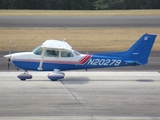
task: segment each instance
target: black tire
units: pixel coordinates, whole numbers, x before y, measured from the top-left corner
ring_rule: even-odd
[[[52,81],[58,81],[58,79],[49,79]]]
[[[21,81],[25,81],[27,79],[20,79]]]

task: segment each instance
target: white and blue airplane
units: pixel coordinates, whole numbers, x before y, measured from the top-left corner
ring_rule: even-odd
[[[8,58],[8,62],[12,61],[12,63],[16,68],[21,69],[25,71],[24,73],[18,75],[17,77],[21,80],[31,79],[32,75],[28,73],[29,70],[34,71],[52,71],[52,72],[48,74],[48,78],[53,81],[60,80],[58,79],[63,79],[65,75],[62,71],[71,70],[85,69],[98,68],[116,67],[127,66],[131,66],[144,65],[148,63],[148,58],[150,54],[153,45],[155,41],[157,35],[149,34],[145,33],[141,38],[127,50],[122,52],[117,52],[107,53],[107,52],[95,54],[82,54],[72,49],[72,48],[68,43],[64,41],[54,40],[46,40],[42,45],[37,47],[31,52],[23,52],[6,55],[4,57]]]

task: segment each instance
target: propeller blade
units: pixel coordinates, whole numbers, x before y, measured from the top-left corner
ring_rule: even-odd
[[[8,58],[8,71],[9,73],[10,63],[10,58]]]
[[[10,39],[10,42],[9,53],[10,57],[8,59],[8,73],[10,68],[11,57],[12,45],[12,41]]]

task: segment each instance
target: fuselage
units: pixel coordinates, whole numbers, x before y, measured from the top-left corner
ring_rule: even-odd
[[[134,66],[138,64],[132,63],[126,63],[127,59],[123,58],[125,57],[115,56],[110,56],[109,54],[104,55],[100,55],[92,54],[94,55],[86,54],[76,54],[73,49],[72,51],[70,51],[72,54],[72,56],[66,57],[68,56],[63,56],[61,55],[62,51],[60,51],[58,56],[49,56],[45,55],[43,61],[43,66],[42,64],[43,71],[53,71],[54,69],[58,69],[62,71],[67,70],[87,69],[96,68],[112,67],[129,66]],[[41,55],[36,54],[33,52],[24,52],[20,53],[16,53],[11,55],[11,60],[14,66],[16,66],[16,67],[24,70],[28,70],[39,71],[38,68],[40,63],[41,57]]]

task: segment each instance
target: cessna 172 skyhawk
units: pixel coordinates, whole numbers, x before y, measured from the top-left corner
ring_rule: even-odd
[[[32,79],[32,75],[27,72],[28,70],[39,71],[52,71],[54,72],[48,74],[48,78],[53,81],[59,80],[64,78],[65,74],[60,71],[71,70],[84,69],[99,68],[112,67],[131,66],[144,65],[148,63],[148,58],[150,54],[153,45],[155,41],[157,35],[149,34],[146,33],[134,44],[127,50],[122,52],[118,52],[106,53],[107,52],[96,54],[82,54],[72,49],[72,48],[68,43],[64,41],[54,40],[47,40],[40,46],[36,48],[31,52],[23,52],[6,55],[4,57],[8,58],[8,62],[12,61],[13,65],[19,69],[23,69],[25,72],[17,76],[20,80]]]

